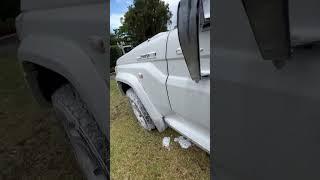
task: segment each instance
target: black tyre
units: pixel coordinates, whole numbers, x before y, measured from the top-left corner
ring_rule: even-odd
[[[128,98],[134,114],[140,125],[145,129],[150,131],[151,130],[155,128],[155,126],[153,122],[145,108],[139,98],[136,94],[132,88],[131,88],[126,91],[126,94]]]
[[[102,133],[93,117],[87,109],[85,105],[81,99],[79,95],[71,85],[65,85],[57,90],[52,97],[52,103],[58,120],[61,121],[69,141],[72,146],[77,161],[80,167],[87,179],[92,179],[97,180],[104,179],[109,179],[109,169],[106,165],[108,161],[107,155],[108,155],[109,144],[105,137]]]

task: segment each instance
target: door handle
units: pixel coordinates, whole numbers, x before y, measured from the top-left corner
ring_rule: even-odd
[[[183,54],[182,53],[182,49],[181,48],[177,48],[176,50],[176,54],[179,55]]]
[[[179,55],[183,54],[182,53],[182,52],[181,48],[177,48],[176,50],[176,54]],[[201,48],[199,49],[200,53],[204,52],[204,48]]]

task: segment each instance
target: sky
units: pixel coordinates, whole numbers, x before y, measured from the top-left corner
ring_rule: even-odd
[[[113,32],[113,28],[114,29],[118,28],[121,24],[120,22],[120,18],[124,16],[125,12],[127,12],[128,8],[132,3],[133,5],[133,0],[111,0],[110,3],[110,31]]]
[[[113,29],[115,29],[119,27],[121,25],[120,18],[124,16],[124,15],[127,11],[129,6],[132,4],[133,4],[133,0],[111,0],[110,3],[110,32],[113,32]],[[177,4],[179,1],[180,0],[162,0],[169,4],[170,11],[175,15],[176,14],[176,10]]]

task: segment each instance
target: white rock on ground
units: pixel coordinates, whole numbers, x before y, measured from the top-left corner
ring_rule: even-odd
[[[162,141],[162,146],[169,150],[170,150],[170,137],[164,137]]]
[[[182,136],[178,136],[180,137],[174,138],[174,142],[178,142],[179,143],[181,148],[186,149],[188,149],[192,144],[189,140]]]

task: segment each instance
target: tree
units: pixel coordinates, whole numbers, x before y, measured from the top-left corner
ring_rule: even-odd
[[[117,59],[121,57],[122,55],[122,50],[118,47],[117,43],[120,43],[119,39],[118,39],[116,34],[112,33],[110,35],[110,71],[113,72],[114,70],[115,65],[116,67],[116,63]]]
[[[165,1],[159,0],[134,0],[133,5],[129,6],[127,11],[124,16],[124,19],[122,19],[122,25],[116,33],[118,37],[125,37],[131,40],[133,45],[139,44],[143,42],[149,38],[160,32],[166,31],[167,27],[170,22],[170,18],[172,17],[172,13],[169,10],[169,5],[164,2]]]
[[[121,57],[122,56],[122,52],[120,48],[116,45],[110,45],[110,69],[112,73],[114,70],[115,65],[116,67],[116,63],[117,59]]]
[[[116,34],[112,33],[110,35],[110,45],[117,45],[118,40]]]

